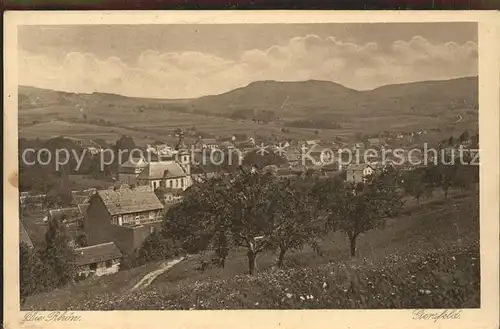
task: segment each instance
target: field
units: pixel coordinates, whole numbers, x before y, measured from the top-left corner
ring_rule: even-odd
[[[122,135],[131,136],[140,146],[158,140],[170,141],[174,129],[196,127],[199,132],[216,136],[230,136],[236,133],[243,133],[249,136],[274,134],[282,138],[301,139],[322,139],[331,140],[335,137],[349,137],[357,133],[377,134],[383,131],[411,132],[423,129],[439,128],[443,130],[440,138],[458,135],[466,129],[476,132],[478,119],[477,102],[477,77],[453,80],[389,86],[366,92],[358,92],[330,82],[318,81],[307,81],[291,83],[271,82],[258,82],[220,95],[208,96],[190,100],[152,100],[97,93],[89,94],[74,94],[21,86],[19,90],[19,136],[25,138],[50,138],[58,136],[81,138],[101,138],[113,143]],[[288,127],[289,132],[283,133],[282,129],[286,123],[298,119],[310,119],[333,122],[340,125],[341,129],[311,129]],[[266,124],[254,122],[251,118],[236,120],[230,118],[234,110],[265,111],[274,111],[279,118]]]
[[[473,190],[465,195],[453,193],[448,201],[440,196],[424,201],[418,210],[414,204],[409,204],[404,215],[388,220],[385,229],[370,231],[359,237],[358,256],[354,259],[350,258],[346,238],[338,233],[327,236],[321,244],[323,255],[317,255],[307,248],[288,254],[284,269],[274,269],[276,255],[270,252],[259,255],[258,262],[259,273],[252,277],[246,276],[247,261],[243,252],[233,253],[227,261],[225,269],[211,268],[202,273],[196,269],[200,259],[209,255],[194,255],[174,267],[159,277],[144,290],[127,294],[127,288],[139,280],[138,269],[123,271],[116,276],[101,278],[46,294],[29,297],[23,309],[81,309],[86,310],[129,309],[200,309],[277,308],[462,308],[479,306],[479,228],[478,195]]]

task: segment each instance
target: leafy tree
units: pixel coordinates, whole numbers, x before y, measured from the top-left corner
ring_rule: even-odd
[[[435,187],[441,188],[444,194],[445,198],[448,198],[449,190],[455,180],[456,172],[456,166],[443,164],[439,164],[436,166],[432,165],[427,168],[427,170]]]
[[[71,192],[68,186],[62,186],[60,185],[55,187],[48,192],[45,197],[44,203],[47,208],[60,208],[70,206],[73,200]]]
[[[20,289],[21,305],[24,304],[26,297],[34,294],[40,291],[40,284],[38,283],[39,277],[39,269],[41,268],[42,264],[35,250],[30,248],[26,243],[22,242],[19,244],[20,260]]]
[[[160,232],[154,232],[149,235],[143,243],[141,247],[138,251],[138,261],[141,265],[149,262],[167,259],[172,257],[176,255],[178,250],[174,245],[173,241],[164,237]]]
[[[479,147],[479,139],[478,135],[475,135],[471,136],[471,148],[474,149],[478,149]]]
[[[75,264],[76,254],[67,233],[65,224],[57,220],[53,219],[48,222],[48,227],[45,236],[45,249],[42,254],[42,260],[53,270],[57,284],[57,286],[63,286],[73,281],[75,273]]]
[[[228,191],[224,186],[225,180],[224,176],[220,175],[210,179],[206,179],[202,182],[196,183],[186,190],[182,202],[171,207],[165,215],[162,225],[162,233],[177,240],[188,253],[196,253],[208,249],[214,234],[214,225],[218,220],[218,216],[224,216],[225,201]]]
[[[453,185],[454,185],[460,188],[462,194],[463,196],[465,192],[471,188],[471,185],[478,181],[479,175],[478,168],[477,166],[465,165],[462,164],[457,166],[456,173],[454,176]]]
[[[283,157],[273,152],[267,151],[262,154],[258,151],[252,151],[245,155],[244,160],[243,158],[242,164],[248,166],[255,166],[260,169],[264,168],[264,167],[272,165],[277,166],[287,165],[288,161]]]
[[[307,184],[307,178],[298,180],[293,183],[289,181],[276,184],[274,190],[271,194],[272,199],[277,201],[275,211],[273,215],[275,226],[271,240],[275,249],[279,250],[279,254],[277,262],[278,267],[282,267],[286,251],[299,249],[308,244],[312,246],[314,250],[320,252],[316,240],[323,231],[324,225],[320,220],[320,214],[317,206],[316,201],[311,192],[311,184]]]
[[[433,186],[426,178],[425,172],[420,171],[414,172],[416,171],[411,171],[405,173],[402,178],[403,183],[403,187],[406,193],[410,194],[410,195],[414,196],[417,202],[417,207],[420,208],[420,201],[422,196],[425,196],[429,198],[432,196]]]
[[[20,289],[21,305],[23,304],[28,296],[52,289],[57,286],[57,280],[52,268],[43,262],[39,250],[34,248],[29,247],[26,243],[22,242],[19,244],[20,268]]]
[[[134,149],[137,147],[132,137],[123,135],[117,141],[115,144],[115,150],[119,151],[120,150],[125,150],[129,151]]]
[[[224,175],[210,179],[203,183],[193,186],[186,194],[182,203],[168,212],[164,222],[164,230],[166,234],[176,237],[183,245],[201,249],[209,249],[214,251],[213,263],[224,267],[225,260],[230,251],[240,248],[246,248],[250,274],[255,274],[257,261],[257,255],[263,251],[273,246],[273,233],[276,227],[273,216],[277,201],[269,197],[273,185],[277,180],[273,174],[264,174],[243,169],[238,172]]]
[[[460,142],[464,142],[469,140],[470,138],[469,132],[466,129],[459,137]]]
[[[356,243],[359,235],[370,230],[382,227],[385,223],[385,219],[399,212],[403,203],[400,196],[397,192],[397,188],[395,182],[395,177],[388,178],[388,173],[383,173],[372,177],[363,185],[361,189],[351,184],[345,184],[336,178],[321,183],[315,189],[315,196],[317,194],[320,207],[325,210],[328,218],[328,227],[334,230],[339,230],[345,233],[349,239],[350,243],[350,252],[351,256],[356,256]]]

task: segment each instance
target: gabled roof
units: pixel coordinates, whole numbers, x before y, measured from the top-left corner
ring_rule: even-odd
[[[122,254],[113,242],[106,243],[80,248],[75,249],[77,256],[75,261],[76,265],[82,266],[105,261],[117,259],[121,258]]]
[[[163,205],[149,186],[140,186],[132,189],[128,188],[101,190],[97,192],[97,196],[101,199],[109,213],[112,215],[124,214],[163,209]]]
[[[138,179],[141,180],[159,180],[165,178],[174,178],[185,177],[188,175],[187,170],[178,163],[169,161],[160,161],[158,162],[152,162],[147,165],[143,171],[139,174]]]
[[[24,226],[24,224],[21,220],[19,223],[19,232],[20,236],[19,237],[19,241],[20,243],[24,242],[25,243],[31,248],[33,248],[33,244],[31,239]]]

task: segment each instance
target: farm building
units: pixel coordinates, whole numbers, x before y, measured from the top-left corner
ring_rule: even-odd
[[[91,197],[90,204],[87,209],[86,216],[85,230],[88,243],[91,245],[109,242],[114,242],[119,249],[124,253],[130,252],[140,247],[149,234],[160,229],[163,210],[164,206],[149,186],[142,186],[133,188],[116,188],[105,190],[100,190]]]
[[[77,269],[77,273],[80,278],[85,278],[91,276],[99,276],[112,274],[118,272],[121,258],[122,258],[122,254],[113,242],[110,242],[101,244],[74,249],[77,255],[75,262]]]

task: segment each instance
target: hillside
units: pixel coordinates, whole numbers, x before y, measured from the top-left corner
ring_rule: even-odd
[[[21,307],[25,311],[65,309],[71,310],[194,309],[225,309],[362,308],[412,308],[454,308],[477,307],[480,299],[479,246],[479,225],[478,194],[469,191],[464,197],[457,191],[453,191],[451,199],[445,200],[440,192],[431,199],[424,201],[422,209],[416,209],[410,203],[408,213],[389,220],[384,228],[367,232],[360,238],[358,258],[352,259],[349,255],[347,238],[338,232],[327,236],[319,243],[323,255],[317,255],[308,247],[291,253],[287,256],[284,270],[273,269],[277,255],[269,250],[259,255],[259,273],[251,279],[245,274],[248,264],[244,251],[231,253],[224,268],[210,268],[203,272],[197,270],[201,258],[210,259],[210,254],[193,256],[159,276],[148,288],[130,293],[130,289],[145,274],[156,269],[157,264],[149,264],[139,268],[121,271],[115,275],[92,279],[53,291],[28,297],[26,304]],[[314,302],[304,304],[299,297],[314,294]],[[346,289],[353,280],[358,284],[346,299]],[[368,289],[383,299],[363,298]],[[433,290],[430,296],[418,292],[423,289]],[[293,293],[293,299],[284,298],[287,293]],[[322,285],[327,281],[327,289]]]
[[[478,86],[477,77],[439,81],[430,81],[386,86],[370,91],[356,91],[333,82],[312,80],[300,82],[288,82],[266,81],[254,82],[245,87],[241,88],[219,95],[202,97],[189,102],[191,108],[195,109],[228,114],[238,109],[265,110],[272,110],[282,115],[287,114],[300,117],[328,114],[349,115],[371,115],[376,116],[382,114],[396,115],[410,112],[414,109],[436,108],[442,110],[447,110],[453,104],[467,105],[473,107],[477,104]]]
[[[145,143],[164,138],[175,129],[194,127],[205,133],[220,135],[239,133],[252,134],[280,134],[283,126],[294,120],[311,120],[338,123],[339,129],[320,129],[320,138],[352,135],[357,132],[376,133],[386,130],[413,130],[439,127],[458,134],[465,129],[477,130],[478,78],[472,77],[441,81],[431,81],[385,86],[369,91],[356,91],[333,82],[312,80],[296,82],[259,81],[219,95],[206,96],[194,99],[143,99],[103,93],[82,94],[48,90],[23,86],[19,86],[19,114],[20,136],[27,138],[48,138],[60,135],[77,137],[90,134],[108,140],[116,140],[120,135],[126,134]],[[318,138],[313,129],[295,128],[285,138]],[[263,113],[272,122],[268,124],[253,122],[252,118]],[[458,117],[462,118],[460,124],[456,123]]]
[[[332,106],[335,103],[352,102],[362,96],[362,92],[353,90],[332,82],[324,81],[309,80],[301,82],[288,82],[264,81],[254,82],[245,87],[236,89],[220,95],[208,96],[202,97],[192,101],[190,104],[192,108],[199,109],[204,109],[210,112],[230,113],[235,110],[239,109],[264,110],[271,110],[282,114],[286,114],[290,113],[299,115],[304,112],[313,112],[335,110]]]

